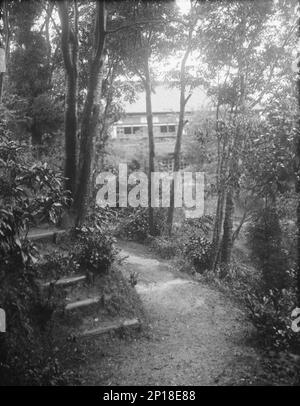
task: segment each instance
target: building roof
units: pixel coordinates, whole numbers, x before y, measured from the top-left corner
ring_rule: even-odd
[[[172,88],[165,86],[160,85],[154,88],[154,93],[152,93],[152,109],[153,113],[168,112],[179,112],[180,92],[178,88]],[[210,108],[210,101],[205,92],[201,88],[197,88],[193,91],[192,95],[188,101],[186,107],[186,111],[193,111],[206,110]],[[146,113],[146,109],[145,92],[137,93],[136,99],[134,103],[124,102],[123,106],[126,113],[130,114],[137,113]]]

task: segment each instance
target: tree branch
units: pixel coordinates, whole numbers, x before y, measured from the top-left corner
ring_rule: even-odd
[[[106,34],[111,34],[116,33],[122,30],[130,29],[136,27],[140,27],[146,24],[151,24],[160,23],[164,22],[160,19],[155,19],[151,20],[143,20],[134,22],[120,26],[114,29],[106,30]]]
[[[72,61],[69,48],[70,34],[69,18],[68,11],[68,2],[69,1],[66,0],[62,1],[57,1],[57,4],[59,15],[61,22],[62,31],[61,34],[61,45],[63,57],[66,69],[69,74],[71,74],[73,69]]]

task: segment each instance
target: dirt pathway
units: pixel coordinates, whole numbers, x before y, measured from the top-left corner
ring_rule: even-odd
[[[147,249],[139,244],[127,243],[123,247],[122,256],[128,256],[125,264],[128,273],[132,271],[139,273],[137,289],[150,318],[151,331],[148,337],[144,336],[128,340],[116,339],[103,348],[100,358],[96,354],[93,358],[92,366],[89,362],[89,371],[86,383],[100,385],[237,385],[250,384],[255,381],[255,372],[259,364],[259,357],[251,347],[246,344],[250,329],[243,312],[233,304],[219,292],[200,284],[173,270],[168,262],[155,259]]]

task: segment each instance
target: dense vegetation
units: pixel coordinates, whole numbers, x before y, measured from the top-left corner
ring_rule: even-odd
[[[300,305],[299,235],[300,225],[299,180],[300,145],[299,124],[300,85],[297,2],[292,0],[272,1],[191,1],[190,7],[184,11],[173,2],[129,0],[122,2],[47,1],[5,1],[0,2],[0,46],[5,50],[6,72],[1,72],[0,103],[0,307],[6,310],[9,333],[0,336],[0,384],[62,384],[75,378],[60,362],[59,355],[65,345],[70,350],[68,331],[58,332],[65,298],[54,296],[45,301],[38,283],[41,273],[50,271],[52,278],[83,271],[93,278],[109,274],[116,257],[115,236],[147,243],[164,258],[173,258],[178,267],[233,293],[247,308],[250,319],[256,328],[262,348],[295,356],[299,364],[300,336],[291,329],[292,311]],[[98,208],[95,203],[97,189],[95,182],[97,172],[109,170],[118,176],[118,153],[110,142],[110,127],[124,116],[123,101],[134,101],[139,90],[145,92],[148,139],[146,161],[138,157],[127,164],[130,172],[142,169],[150,174],[157,168],[153,127],[152,94],[160,81],[179,89],[178,107],[179,115],[174,154],[174,171],[178,171],[183,149],[189,161],[191,171],[205,171],[205,214],[199,219],[185,219],[184,211],[174,208],[174,182],[171,183],[171,203],[169,208]],[[71,229],[73,245],[67,258],[49,255],[41,265],[37,247],[27,238],[30,228],[46,223]],[[210,112],[197,112],[189,123],[186,119],[186,105],[196,87],[203,88],[213,104]],[[299,383],[299,365],[293,366],[293,383]],[[152,194],[149,181],[148,199]]]

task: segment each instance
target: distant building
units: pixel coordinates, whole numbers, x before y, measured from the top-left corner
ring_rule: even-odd
[[[173,165],[173,156],[179,117],[179,104],[180,96],[179,89],[174,88],[170,88],[160,85],[155,88],[155,92],[152,96],[152,103],[154,134],[155,148],[155,158],[159,169],[164,170],[172,171]],[[126,115],[113,126],[111,135],[113,142],[126,151],[126,155],[134,157],[141,148],[148,148],[148,132],[146,110],[145,93],[140,93],[133,104],[125,103],[124,107]],[[195,89],[192,96],[187,102],[186,109],[185,119],[190,120],[195,112],[210,109],[208,98],[202,90]],[[188,164],[182,155],[181,162],[181,170]]]

